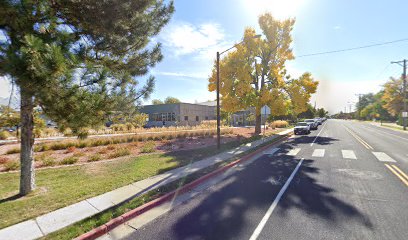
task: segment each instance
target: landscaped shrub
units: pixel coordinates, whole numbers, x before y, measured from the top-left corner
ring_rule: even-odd
[[[63,133],[64,136],[72,136],[72,130],[69,128],[65,128],[67,129],[64,129],[62,133]]]
[[[123,156],[130,155],[130,150],[126,148],[120,148],[118,149],[114,152],[110,154],[109,153],[109,158],[115,158]]]
[[[74,163],[78,162],[78,158],[73,156],[69,157],[67,157],[62,160],[61,163],[61,164],[66,165],[74,164]]]
[[[78,157],[78,158],[86,155],[84,154],[86,153],[81,152],[77,152],[73,154],[74,157]]]
[[[9,160],[10,159],[4,156],[0,156],[0,164],[4,164],[8,162]]]
[[[156,146],[154,142],[153,141],[150,141],[146,142],[143,146],[141,150],[142,153],[148,153],[155,152],[156,148],[155,148]]]
[[[10,138],[10,134],[6,131],[1,131],[0,134],[0,140],[6,140],[9,136]]]
[[[289,126],[289,123],[286,121],[279,120],[275,121],[274,120],[271,124],[270,122],[270,127],[275,128],[284,128]]]
[[[116,148],[116,146],[111,144],[107,146],[106,149],[110,151],[117,149]]]
[[[36,128],[34,128],[33,134],[34,132],[34,137],[39,138],[39,137],[43,137],[43,133],[42,129]]]
[[[67,148],[66,153],[72,153],[76,151],[76,147],[75,146],[71,146]]]
[[[20,153],[20,148],[18,147],[14,147],[16,148],[12,148],[8,150],[7,150],[6,154],[11,154]]]
[[[41,161],[43,166],[54,166],[56,163],[55,159],[49,156],[44,158]]]
[[[56,129],[52,128],[47,128],[43,129],[43,137],[47,137],[58,136],[58,131]]]
[[[43,161],[43,160],[51,155],[49,152],[45,152],[41,154],[37,154],[34,156],[34,160],[37,161]]]
[[[130,131],[134,129],[134,127],[132,123],[126,123],[125,126],[127,131]]]
[[[96,154],[90,156],[87,161],[90,162],[98,161],[102,159],[102,156],[100,154],[96,153]]]
[[[91,146],[90,145],[89,141],[83,140],[81,141],[77,144],[78,149],[79,148],[83,148]]]
[[[98,151],[99,154],[104,154],[108,153],[108,149],[106,148],[104,148]]]
[[[115,131],[126,131],[127,128],[126,125],[122,124],[114,124],[110,127]]]
[[[15,170],[19,169],[20,165],[21,164],[17,161],[9,161],[4,164],[5,171],[8,171]]]

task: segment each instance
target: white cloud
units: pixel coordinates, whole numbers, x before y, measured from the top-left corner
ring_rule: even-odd
[[[197,26],[187,22],[174,22],[167,27],[163,32],[160,37],[165,46],[177,56],[192,54],[196,54],[196,56],[205,58],[206,59],[214,59],[216,51],[219,51],[223,46],[228,44],[225,39],[224,31],[218,23],[204,23]]]

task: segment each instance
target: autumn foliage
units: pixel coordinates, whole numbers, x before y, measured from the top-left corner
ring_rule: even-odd
[[[234,112],[251,107],[255,107],[256,119],[256,124],[255,133],[261,133],[261,108],[265,105],[270,106],[272,115],[285,115],[289,114],[295,116],[307,110],[307,105],[312,94],[316,92],[318,82],[313,79],[311,73],[305,73],[297,78],[292,78],[289,74],[285,66],[286,61],[295,59],[291,47],[292,40],[291,33],[295,22],[294,18],[281,21],[274,19],[271,14],[267,13],[259,17],[259,25],[263,33],[261,38],[255,38],[257,34],[253,28],[246,28],[243,37],[243,43],[235,46],[235,50],[228,53],[220,62],[220,91],[222,102],[222,109],[227,112]],[[209,79],[209,91],[216,91],[217,76],[216,66],[214,66],[212,73]]]

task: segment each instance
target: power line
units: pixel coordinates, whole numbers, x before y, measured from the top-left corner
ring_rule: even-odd
[[[385,74],[385,72],[391,65],[391,63],[387,63],[389,64],[380,72],[376,75],[375,79],[379,78],[384,72]]]
[[[297,56],[297,58],[304,57],[314,56],[319,55],[329,54],[343,52],[357,50],[361,49],[374,47],[379,46],[392,44],[394,43],[408,41],[408,38],[403,38],[405,39],[401,39],[392,41],[378,43],[367,45],[357,47],[342,49],[329,51],[314,53],[309,54],[305,54]]]

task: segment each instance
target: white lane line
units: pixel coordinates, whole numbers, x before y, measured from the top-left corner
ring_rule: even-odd
[[[396,162],[395,160],[385,153],[383,152],[372,152],[373,154],[379,161],[384,162]]]
[[[342,150],[341,149],[343,158],[350,159],[357,159],[355,154],[354,151],[350,150]]]
[[[321,129],[313,141],[310,146],[314,146],[313,145],[321,133],[324,128],[326,124],[326,122],[325,122],[322,127]]]
[[[286,155],[291,156],[296,156],[299,152],[301,149],[302,148],[293,148],[295,149],[291,149]]]
[[[273,149],[268,149],[264,151],[263,150],[263,154],[268,155],[272,155],[277,152],[280,148],[271,148]]]
[[[325,153],[325,149],[315,149],[312,155],[312,157],[324,157]]]
[[[295,175],[300,167],[304,159],[303,157],[299,162],[290,176],[272,203],[264,216],[251,236],[249,240],[256,240],[260,234],[271,215],[283,195],[290,184]]]

